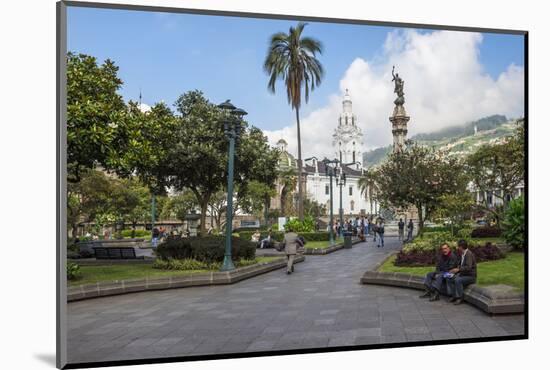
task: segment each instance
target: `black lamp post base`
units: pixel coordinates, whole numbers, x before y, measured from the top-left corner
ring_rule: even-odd
[[[232,261],[232,260],[231,256],[229,256],[225,255],[222,267],[221,266],[220,271],[230,271],[235,270],[235,267]]]

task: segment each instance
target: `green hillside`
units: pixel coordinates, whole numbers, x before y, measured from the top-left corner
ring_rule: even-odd
[[[436,132],[424,134],[418,134],[411,137],[411,139],[423,145],[432,146],[438,149],[447,149],[453,155],[466,156],[474,151],[482,145],[497,142],[501,140],[505,137],[513,134],[516,127],[516,120],[508,120],[505,116],[499,115],[493,115],[464,125],[449,127]],[[363,161],[366,168],[380,164],[387,155],[391,152],[392,146],[390,145],[385,147],[381,147],[364,153]]]

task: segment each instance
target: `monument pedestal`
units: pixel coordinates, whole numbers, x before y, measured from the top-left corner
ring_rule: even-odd
[[[402,151],[405,145],[405,142],[408,130],[407,129],[407,124],[410,118],[406,113],[405,109],[403,105],[396,105],[394,108],[393,115],[389,119],[392,124],[393,144],[393,151],[394,153]]]

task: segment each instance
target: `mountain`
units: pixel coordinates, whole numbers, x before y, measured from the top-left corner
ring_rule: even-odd
[[[492,115],[466,124],[448,127],[432,133],[422,133],[412,136],[411,139],[423,145],[432,146],[438,149],[447,149],[453,155],[466,156],[482,145],[497,142],[508,136],[513,135],[516,125],[514,120],[510,120],[502,115]],[[392,150],[392,145],[387,145],[389,146],[377,148],[367,152],[363,156],[364,167],[368,168],[380,164],[383,160]]]

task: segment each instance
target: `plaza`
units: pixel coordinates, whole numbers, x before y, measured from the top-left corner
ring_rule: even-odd
[[[491,316],[468,304],[455,306],[444,301],[430,302],[418,298],[418,291],[402,288],[360,285],[359,281],[363,273],[385,259],[391,253],[401,248],[397,238],[389,237],[384,248],[377,248],[371,240],[354,245],[353,249],[343,249],[326,256],[307,256],[306,261],[297,265],[295,274],[286,275],[283,270],[277,270],[228,286],[199,287],[129,294],[68,303],[68,360],[72,363],[142,359],[163,357],[207,355],[265,351],[316,349],[344,346],[365,345],[508,336],[524,334],[524,314]]]

